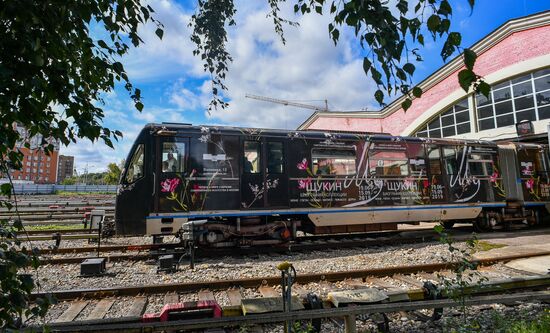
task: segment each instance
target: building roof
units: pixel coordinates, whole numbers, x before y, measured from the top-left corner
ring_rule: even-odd
[[[470,47],[478,56],[514,33],[530,29],[548,25],[550,21],[550,10],[507,21],[485,37],[480,40]],[[297,128],[300,130],[308,129],[319,117],[344,118],[367,118],[376,119],[384,118],[401,109],[401,104],[406,97],[401,96],[379,111],[356,111],[352,112],[326,111],[316,111]],[[460,54],[417,85],[425,92],[445,79],[458,70],[463,66],[462,54]]]

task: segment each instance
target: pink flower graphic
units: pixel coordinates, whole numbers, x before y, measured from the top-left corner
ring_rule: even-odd
[[[530,179],[526,181],[526,185],[527,189],[533,189],[534,187],[534,179]]]
[[[298,188],[301,189],[305,189],[311,182],[312,181],[311,178],[306,178],[308,179],[302,179],[298,181]]]
[[[161,182],[161,192],[174,192],[180,182],[180,179],[178,178],[174,178],[170,179],[167,179]]]
[[[308,162],[306,158],[304,158],[301,162],[297,164],[297,168],[300,170],[307,170],[308,168]]]
[[[494,171],[492,175],[490,177],[490,182],[492,183],[496,183],[499,176],[498,172],[496,171]]]

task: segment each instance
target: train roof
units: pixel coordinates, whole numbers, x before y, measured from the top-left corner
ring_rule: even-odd
[[[201,125],[195,125],[183,123],[149,123],[144,127],[154,131],[164,129],[166,130],[191,132],[192,133],[214,133],[234,135],[258,135],[276,137],[323,139],[353,140],[364,139],[388,141],[426,142],[455,144],[466,143],[474,143],[480,145],[496,146],[496,142],[483,140],[472,140],[441,138],[437,139],[429,138],[402,136],[393,136],[387,133],[359,132],[322,130],[324,131],[312,130],[290,130],[225,126]]]

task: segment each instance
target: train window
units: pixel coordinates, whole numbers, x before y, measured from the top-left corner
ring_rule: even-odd
[[[409,173],[408,163],[408,159],[405,151],[374,151],[369,158],[369,172],[371,176],[407,176]]]
[[[245,173],[251,173],[256,174],[260,172],[260,143],[256,141],[244,141],[244,156],[243,167]]]
[[[430,168],[430,174],[435,175],[441,175],[442,171],[441,170],[440,151],[438,146],[430,146],[428,149],[428,156]]]
[[[329,149],[323,148],[314,148],[311,153],[312,155],[312,170],[314,175],[354,175],[356,172],[356,154],[354,149],[337,149],[333,148]]]
[[[424,148],[425,147],[421,144],[412,143],[407,145],[407,155],[409,159],[410,170],[412,175],[420,177],[426,176],[426,165]]]
[[[470,159],[468,160],[468,164],[470,175],[477,176],[488,176],[493,174],[493,160],[491,155],[474,154],[470,154]]]
[[[549,171],[548,161],[546,155],[542,152],[535,149],[522,149],[518,151],[518,158],[520,161],[520,171],[522,176],[534,176],[539,173]]]
[[[144,167],[144,145],[140,144],[136,149],[133,155],[127,171],[125,179],[127,183],[132,183],[141,178],[144,174],[143,165]]]
[[[281,175],[284,171],[284,159],[283,142],[267,142],[267,172],[271,174],[277,173]]]
[[[443,157],[445,168],[447,175],[454,175],[458,174],[459,170],[459,147],[444,147],[443,150]]]
[[[181,142],[164,142],[162,152],[162,172],[176,172],[180,173],[185,172],[185,158],[186,150],[185,143]]]

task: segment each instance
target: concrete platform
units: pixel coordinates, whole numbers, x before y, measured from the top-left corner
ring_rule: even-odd
[[[500,238],[484,239],[480,236],[480,240],[492,244],[497,244],[506,245],[505,247],[497,248],[486,251],[478,252],[474,254],[474,258],[479,259],[489,258],[532,253],[544,253],[550,250],[550,233],[547,231],[539,231],[533,230],[533,234],[529,233],[528,235],[516,236],[512,233]]]
[[[546,230],[533,230],[516,237],[513,233],[503,234],[504,237],[488,239],[483,239],[483,241],[492,244],[506,245],[504,247],[492,249],[487,251],[478,252],[474,254],[474,258],[479,259],[498,257],[503,257],[517,255],[535,254],[539,253],[544,255],[536,257],[514,260],[505,264],[507,267],[533,274],[544,275],[549,273],[550,265],[550,255],[547,254],[550,252],[550,233]]]
[[[514,269],[536,274],[542,275],[550,273],[550,256],[541,256],[539,257],[529,258],[525,259],[521,259],[512,261],[505,264],[506,266]]]

